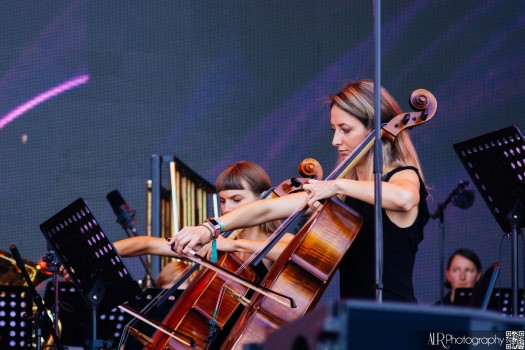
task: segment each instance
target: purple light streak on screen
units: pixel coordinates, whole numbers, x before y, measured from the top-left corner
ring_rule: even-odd
[[[17,107],[10,112],[4,116],[0,118],[0,129],[26,112],[34,108],[40,104],[62,93],[72,89],[78,86],[86,83],[89,79],[89,75],[81,75],[52,88],[36,96],[30,100],[23,104]]]

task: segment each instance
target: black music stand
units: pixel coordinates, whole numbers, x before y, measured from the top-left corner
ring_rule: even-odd
[[[40,225],[41,231],[52,247],[71,278],[73,283],[85,302],[91,308],[92,332],[92,338],[88,345],[90,349],[97,349],[102,347],[102,340],[97,339],[97,311],[107,311],[143,293],[138,285],[132,278],[115,248],[106,236],[83,199],[79,198],[68,206]]]
[[[49,331],[56,345],[56,349],[63,350],[64,348],[60,339],[54,327],[51,319],[43,302],[41,297],[37,291],[25,267],[25,264],[15,244],[10,246],[11,251],[19,269],[28,286],[28,291],[33,301],[36,306],[36,310],[32,317],[32,321],[34,325],[36,342],[36,350],[40,350],[42,347],[41,345],[42,329]]]
[[[517,271],[517,237],[525,223],[525,140],[518,127],[510,126],[503,129],[486,134],[472,139],[455,144],[453,147],[468,173],[503,232],[510,235],[512,239],[512,252],[511,256],[512,264],[513,316],[517,317],[518,308],[517,295],[518,284]]]
[[[510,288],[498,288],[494,290],[489,303],[489,309],[496,311],[506,316],[511,316],[512,312],[511,307],[512,292]],[[518,318],[524,318],[524,308],[525,302],[524,293],[524,289],[519,289],[518,294],[520,306],[518,310]]]

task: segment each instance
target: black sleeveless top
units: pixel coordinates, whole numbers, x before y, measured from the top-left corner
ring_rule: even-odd
[[[382,210],[383,232],[383,292],[383,301],[403,301],[416,302],[412,279],[415,257],[419,243],[423,238],[423,229],[430,217],[426,201],[427,193],[423,182],[418,174],[420,181],[420,198],[418,216],[412,225],[402,229],[392,222],[386,214],[385,209]],[[375,261],[374,224],[374,206],[356,199],[347,197],[345,203],[362,215],[364,220],[363,225],[339,266],[340,274],[340,294],[342,298],[375,299]],[[410,166],[395,168],[383,177],[383,181],[388,182],[395,173],[403,170],[410,169],[418,173],[417,168]]]

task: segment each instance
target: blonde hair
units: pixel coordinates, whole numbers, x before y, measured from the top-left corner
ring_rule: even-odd
[[[370,80],[358,80],[348,84],[339,92],[330,96],[331,107],[335,105],[355,117],[370,131],[374,130],[375,126],[374,99],[374,83]],[[396,138],[394,142],[383,139],[381,139],[383,155],[383,173],[396,167],[403,166],[413,166],[417,168],[420,176],[424,182],[424,177],[416,151],[412,143],[408,130],[403,130]],[[402,113],[401,108],[387,90],[381,87],[380,108],[380,113],[381,123],[387,123],[394,117]],[[372,147],[366,156],[369,160],[368,164],[370,168],[369,174],[372,178],[373,170],[373,149]],[[351,170],[347,176],[353,179],[357,178],[355,170]]]

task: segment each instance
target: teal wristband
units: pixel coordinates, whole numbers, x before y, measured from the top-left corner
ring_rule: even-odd
[[[224,231],[225,233],[225,227],[222,221],[221,221],[217,218],[215,218],[218,223],[219,223],[220,227],[221,235]]]

